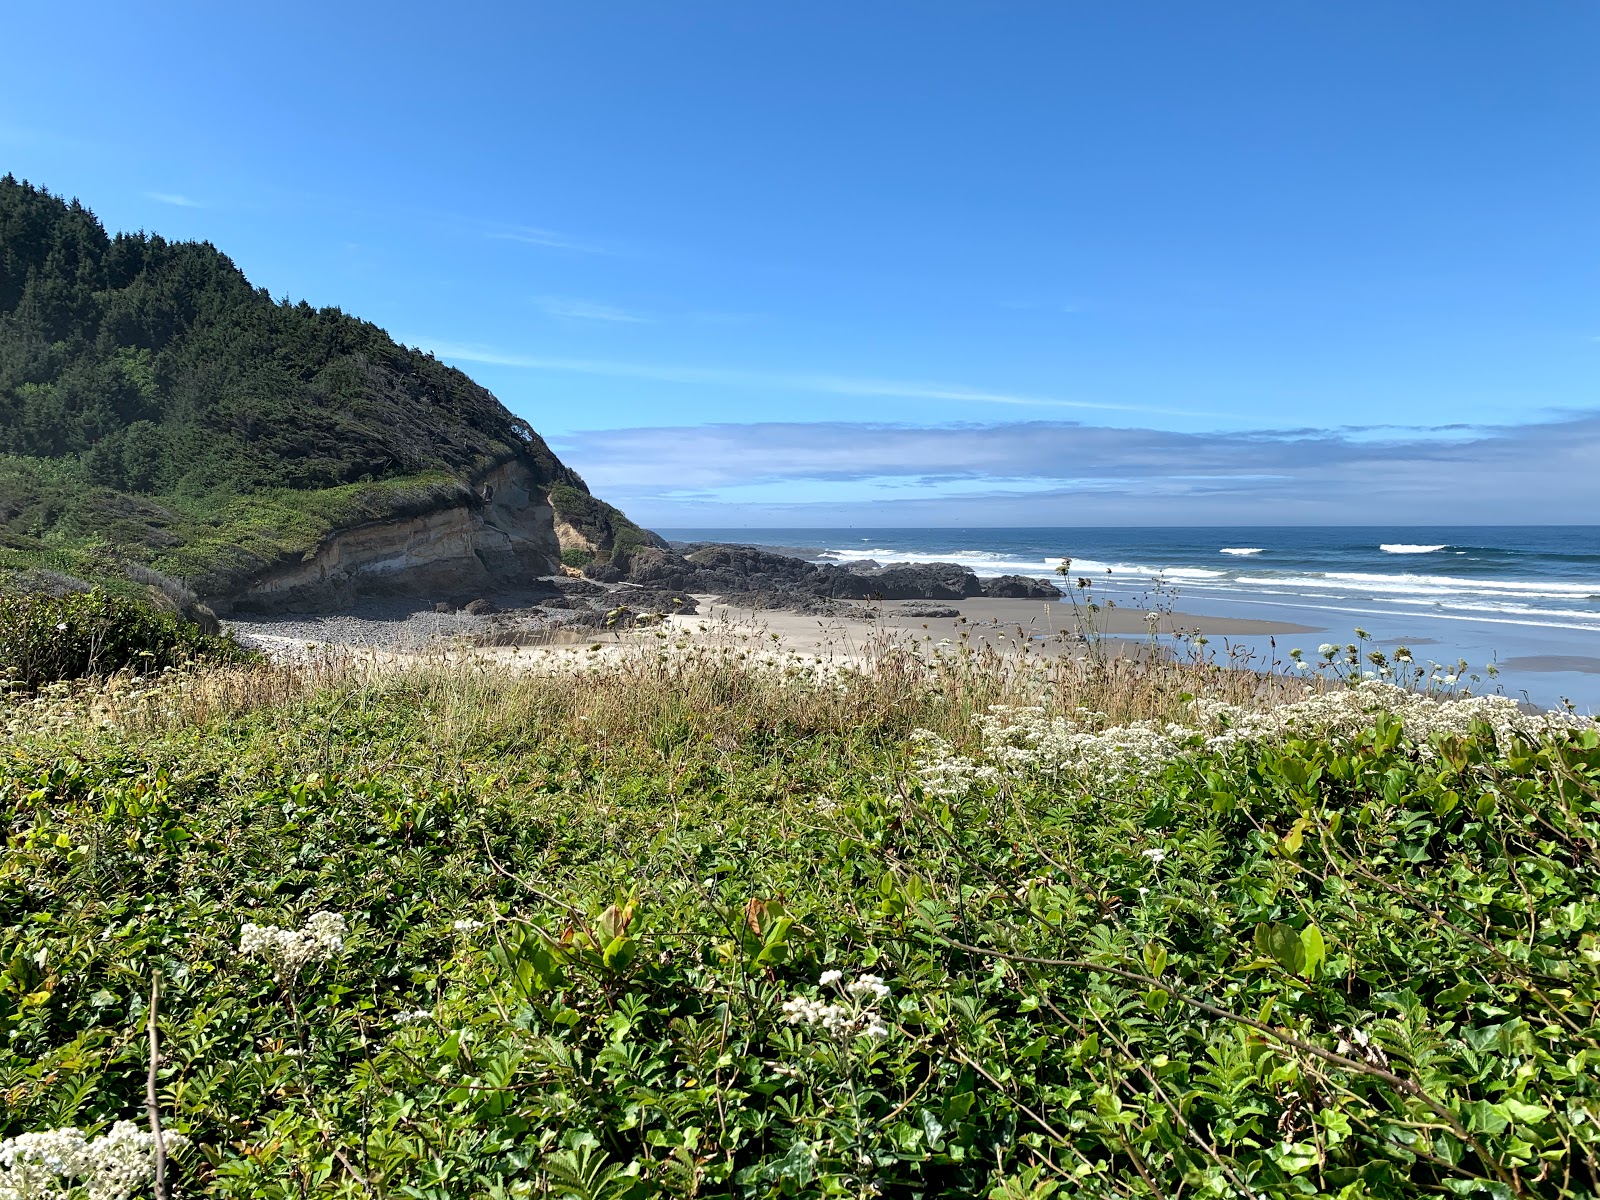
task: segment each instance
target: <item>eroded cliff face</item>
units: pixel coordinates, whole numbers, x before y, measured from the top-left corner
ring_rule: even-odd
[[[481,495],[487,487],[490,500],[476,497],[423,514],[372,522],[336,532],[297,562],[269,568],[239,595],[218,605],[219,610],[264,611],[340,609],[366,597],[395,596],[435,601],[527,586],[537,577],[558,572],[560,549],[545,484],[531,465],[520,459],[502,465],[476,481],[473,490]]]

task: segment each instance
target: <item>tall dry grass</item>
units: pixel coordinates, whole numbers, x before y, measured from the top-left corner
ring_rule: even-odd
[[[589,646],[397,655],[320,650],[294,660],[179,670],[141,679],[128,676],[53,688],[34,698],[7,700],[0,721],[12,736],[61,731],[151,735],[273,712],[290,724],[302,710],[366,713],[387,709],[424,714],[418,726],[436,750],[521,740],[538,731],[582,736],[613,747],[653,747],[665,739],[717,742],[826,733],[889,737],[927,728],[959,747],[972,736],[973,719],[996,705],[1026,705],[1066,714],[1088,708],[1113,722],[1178,719],[1195,696],[1213,697],[1249,709],[1301,698],[1312,688],[1305,681],[1148,654],[1065,653],[877,637],[845,654],[809,655],[787,651],[760,635],[735,632],[695,639],[660,631]]]

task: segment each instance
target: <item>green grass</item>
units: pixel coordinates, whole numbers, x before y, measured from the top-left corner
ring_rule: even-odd
[[[339,528],[425,511],[469,497],[467,486],[444,472],[429,472],[381,481],[305,490],[281,488],[239,493],[219,492],[196,496],[138,498],[86,483],[73,463],[0,455],[0,572],[21,576],[39,569],[63,573],[106,587],[127,590],[127,565],[138,564],[184,581],[197,592],[210,595],[230,593],[272,563],[299,557]]]
[[[1396,720],[1335,694],[1293,729],[1252,725],[1262,685],[1198,668],[1115,663],[1002,672],[994,660],[885,658],[864,674],[757,666],[754,650],[628,656],[579,676],[520,674],[480,665],[363,672],[327,666],[212,670],[11,702],[0,779],[8,836],[0,881],[0,1135],[143,1116],[150,978],[161,977],[159,1103],[166,1125],[192,1139],[173,1165],[181,1193],[259,1197],[660,1196],[1584,1196],[1600,1191],[1596,1053],[1600,738],[1582,729],[1522,741],[1510,732],[1414,703]],[[296,930],[322,910],[349,923],[340,952],[289,971],[238,951],[244,922]],[[1093,733],[1130,717],[1192,718],[1191,694],[1230,686],[1232,731]],[[837,1002],[842,1035],[786,1016],[795,998]],[[881,975],[889,997],[850,999],[819,979]],[[1003,715],[984,738],[972,718],[1032,698],[1044,711]],[[1071,749],[1050,714],[1079,720]]]

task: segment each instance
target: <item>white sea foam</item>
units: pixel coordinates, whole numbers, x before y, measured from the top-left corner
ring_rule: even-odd
[[[1222,548],[1218,551],[1223,554],[1239,556],[1250,556],[1259,554],[1263,552],[1263,548]]]
[[[1399,543],[1381,543],[1379,549],[1384,552],[1394,554],[1420,554],[1436,552],[1447,548],[1446,544],[1427,545]]]

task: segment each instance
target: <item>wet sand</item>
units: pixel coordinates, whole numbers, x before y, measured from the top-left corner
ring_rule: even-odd
[[[1509,657],[1500,661],[1499,666],[1506,669],[1535,672],[1563,673],[1567,672],[1600,675],[1600,656],[1546,654]]]
[[[1118,608],[1090,614],[1067,603],[1038,600],[977,598],[946,602],[887,602],[862,606],[862,616],[811,616],[772,610],[753,611],[723,604],[715,596],[699,596],[702,614],[671,619],[676,629],[713,634],[719,626],[758,630],[783,648],[808,653],[847,652],[887,636],[1006,649],[1026,645],[1048,652],[1082,644],[1081,639],[1091,633],[1121,639],[1145,638],[1151,631],[1144,612]],[[1269,636],[1313,632],[1312,627],[1256,618],[1206,616],[1178,611],[1162,614],[1155,625],[1156,632],[1167,635],[1185,632],[1216,639],[1238,636]],[[958,609],[959,617],[916,616],[913,606],[933,604]]]

